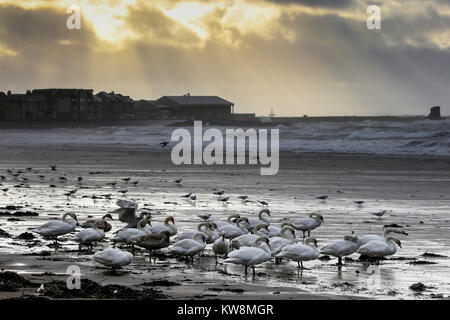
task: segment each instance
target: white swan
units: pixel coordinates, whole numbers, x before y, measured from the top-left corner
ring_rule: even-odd
[[[408,235],[403,229],[393,228],[388,228],[384,230],[383,234],[384,236],[377,235],[373,234],[368,234],[358,238],[358,242],[360,246],[364,245],[370,241],[384,241],[391,233],[395,233],[399,234]]]
[[[93,244],[104,239],[105,235],[105,232],[98,226],[103,226],[102,222],[98,221],[97,221],[92,228],[87,228],[81,231],[75,235],[73,240],[77,242],[79,242],[79,250],[83,244],[87,246],[92,250]]]
[[[265,237],[259,237],[255,242],[254,246],[250,247],[241,247],[239,250],[233,251],[228,254],[228,258],[223,261],[229,263],[244,265],[245,267],[245,276],[247,276],[248,267],[251,266],[253,271],[253,278],[255,275],[255,270],[254,266],[270,260],[271,256],[271,253],[269,245],[269,239]]]
[[[212,243],[219,238],[219,233],[214,231],[214,229],[218,229],[215,223],[208,222],[202,223],[197,226],[197,231],[187,231],[181,234],[174,239],[174,243],[175,242],[185,239],[192,239],[195,234],[199,232],[204,233],[206,237],[206,243],[208,244]]]
[[[241,247],[240,246],[239,242],[234,239],[230,241],[226,239],[225,238],[225,232],[222,232],[219,239],[215,240],[212,247],[213,252],[215,256],[216,265],[218,261],[217,259],[218,255],[222,255],[226,257],[229,252],[234,248],[238,249]]]
[[[198,233],[191,239],[186,239],[179,241],[175,243],[169,248],[173,253],[184,256],[191,257],[192,261],[194,260],[193,256],[203,251],[206,247],[205,236],[203,233]]]
[[[319,253],[333,256],[338,258],[338,265],[342,265],[342,257],[349,255],[357,251],[359,247],[358,241],[358,237],[354,235],[346,235],[343,240],[339,240],[332,243],[324,246]]]
[[[248,219],[243,217],[237,220],[235,225],[229,224],[231,225],[225,225],[224,227],[220,228],[219,227],[219,232],[225,232],[225,237],[228,239],[233,239],[241,235],[249,233],[248,232],[248,230],[244,224],[248,224]]]
[[[300,243],[291,244],[283,247],[280,253],[276,255],[276,258],[281,259],[286,259],[298,262],[297,263],[299,268],[303,269],[303,261],[309,261],[314,260],[318,258],[320,254],[319,250],[317,248],[317,240],[313,237],[311,237],[306,239],[304,244]]]
[[[170,235],[169,231],[166,230],[156,234],[152,233],[142,236],[135,240],[135,244],[140,247],[142,247],[148,250],[150,255],[150,263],[152,258],[152,254],[157,250],[167,247],[170,245]],[[156,258],[155,256],[155,260],[156,262]]]
[[[134,243],[137,239],[150,233],[151,232],[147,229],[145,227],[146,223],[151,225],[150,221],[145,218],[141,220],[137,223],[137,228],[128,228],[124,229],[117,234],[112,240],[115,243],[119,242],[127,244],[131,244],[134,250]]]
[[[261,224],[265,224],[265,225],[269,226],[271,222],[270,219],[267,218],[263,215],[269,215],[267,216],[271,217],[270,212],[268,209],[262,209],[258,214],[258,218],[248,218],[249,222],[248,230],[250,230],[250,231],[257,226]]]
[[[106,232],[108,232],[112,229],[112,225],[105,220],[108,218],[112,220],[113,220],[111,214],[106,214],[100,219],[90,219],[81,224],[81,227],[86,228],[93,228],[96,223],[97,223],[97,228],[101,229]]]
[[[308,237],[310,236],[310,232],[320,226],[324,221],[323,216],[319,214],[315,213],[311,213],[307,218],[304,218],[296,220],[292,225],[295,229],[303,232],[303,241],[305,238],[305,233],[308,232]]]
[[[268,232],[264,230],[261,231],[265,234],[267,235],[265,236],[272,237],[281,236],[281,234],[280,233],[282,228],[286,226],[290,226],[293,227],[292,223],[283,223],[282,222],[281,227],[279,227],[272,225],[268,226]]]
[[[264,234],[262,230],[263,228],[266,232],[268,229],[267,225],[263,224],[260,224],[254,228],[254,234],[244,234],[233,239],[238,242],[240,246],[253,246],[254,242],[260,237],[264,236],[265,238],[266,234]]]
[[[215,223],[219,229],[225,226],[230,225],[234,225],[236,224],[232,222],[232,219],[239,219],[240,217],[240,215],[238,214],[233,214],[229,216],[226,221],[216,221]]]
[[[374,240],[370,241],[358,249],[358,253],[367,256],[377,259],[377,263],[379,263],[378,259],[386,256],[395,254],[397,250],[395,243],[401,248],[401,243],[399,239],[393,237],[389,237],[381,241]]]
[[[119,199],[116,203],[120,208],[113,211],[114,213],[118,213],[119,221],[123,222],[128,224],[122,229],[129,228],[135,228],[137,227],[137,223],[145,217],[148,214],[146,213],[141,212],[139,216],[135,215],[138,207],[137,203],[133,201],[123,200]]]
[[[53,239],[57,245],[57,237],[63,235],[73,232],[78,224],[78,222],[76,214],[70,213],[66,213],[62,216],[62,220],[57,220],[48,222],[40,226],[32,231],[41,235],[45,238]],[[73,220],[65,219],[70,216]]]
[[[177,229],[175,226],[174,216],[169,216],[164,220],[164,224],[160,224],[152,226],[153,227],[148,228],[149,231],[153,233],[159,233],[163,231],[168,231],[172,237],[173,236],[176,234],[177,234]],[[172,222],[172,225],[169,224],[169,222]]]
[[[282,228],[280,237],[275,237],[269,238],[270,249],[272,254],[272,256],[274,256],[281,252],[282,248],[288,245],[296,243],[295,232],[294,228],[290,226],[286,226]]]
[[[97,262],[106,266],[111,267],[114,269],[130,264],[133,260],[133,255],[126,251],[121,250],[118,248],[108,248],[94,254],[93,259]]]

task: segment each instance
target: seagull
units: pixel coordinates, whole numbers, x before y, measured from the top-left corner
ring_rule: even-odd
[[[382,210],[382,211],[371,213],[373,215],[379,217],[377,218],[381,218],[387,211],[386,210]]]
[[[365,203],[365,201],[355,201],[353,202],[359,205],[361,205]]]
[[[213,194],[221,196],[226,192],[224,191],[220,191],[218,192],[214,192]]]
[[[194,196],[190,196],[190,199],[194,201],[197,199],[196,195],[192,195]]]
[[[162,148],[166,147],[169,143],[170,145],[170,142],[166,141],[162,142],[159,143],[159,144],[161,147]]]
[[[80,183],[85,179],[83,177],[78,177],[78,182]]]
[[[125,194],[129,191],[127,190],[120,190],[117,192],[124,194]]]
[[[38,177],[42,179],[46,177],[43,175],[38,175]]]
[[[52,171],[56,171],[57,170],[57,166],[54,164],[50,164],[51,169]]]
[[[2,191],[6,193],[9,189],[10,188],[8,188],[1,189]]]
[[[59,177],[59,180],[62,182],[67,182],[67,178],[63,177]]]
[[[25,169],[29,172],[31,172],[33,168],[31,167]]]
[[[121,179],[127,183],[129,182],[131,178],[129,177],[127,178],[126,178]]]
[[[209,214],[204,214],[196,215],[203,220],[208,221],[211,216],[211,214],[207,213]]]
[[[105,184],[112,186],[116,186],[117,182],[112,182],[108,183]]]
[[[134,186],[138,186],[136,185],[140,182],[139,181],[135,181],[130,184],[133,184]]]
[[[76,193],[77,191],[77,189],[75,189],[68,192],[69,193],[72,195]]]
[[[192,194],[193,193],[191,193],[181,196],[183,198],[190,198]]]
[[[248,199],[248,196],[246,195],[242,196],[237,197],[242,200],[244,200]]]
[[[231,198],[229,196],[224,198],[219,198],[218,201],[225,202],[226,202]]]
[[[329,197],[327,195],[323,195],[321,196],[315,197],[320,200],[325,200]]]
[[[181,183],[183,179],[178,179],[174,181],[175,183],[180,184]]]
[[[268,206],[269,204],[265,201],[260,201],[258,200],[259,203],[264,206]]]

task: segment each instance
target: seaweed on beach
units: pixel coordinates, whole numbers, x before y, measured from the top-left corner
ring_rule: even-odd
[[[447,256],[433,253],[426,252],[421,255],[421,256],[425,257],[438,258],[447,258]]]
[[[0,291],[9,292],[14,292],[21,288],[34,286],[33,285],[33,283],[21,276],[14,272],[4,271],[6,272],[0,272]]]
[[[57,299],[116,299],[139,300],[149,300],[165,298],[167,297],[162,291],[151,288],[149,288],[142,290],[135,290],[125,286],[117,285],[109,285],[103,286],[95,282],[88,279],[81,279],[81,289],[69,289],[66,282],[62,281],[53,281],[44,284],[44,289],[42,293],[45,296]]]

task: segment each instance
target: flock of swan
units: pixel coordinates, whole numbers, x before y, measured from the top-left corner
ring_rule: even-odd
[[[268,209],[261,210],[256,218],[244,217],[238,214],[231,215],[224,221],[214,221],[209,214],[200,217],[205,221],[198,224],[197,229],[178,234],[174,217],[168,215],[163,224],[152,224],[151,219],[145,212],[137,214],[138,203],[126,200],[117,200],[119,208],[113,212],[118,214],[118,219],[126,224],[122,229],[118,230],[112,238],[113,245],[92,255],[96,262],[114,269],[130,264],[133,260],[135,245],[149,251],[151,263],[155,251],[166,248],[175,255],[185,257],[193,262],[195,256],[201,255],[209,244],[217,262],[219,257],[223,257],[225,262],[244,266],[244,270],[246,277],[250,266],[255,277],[255,266],[273,260],[277,263],[287,260],[297,262],[298,268],[303,270],[303,263],[317,259],[322,254],[338,258],[338,265],[342,265],[342,258],[356,253],[372,258],[376,264],[381,258],[395,254],[398,246],[401,247],[401,241],[392,234],[408,235],[402,228],[386,228],[382,235],[370,234],[359,237],[354,233],[346,235],[341,239],[325,245],[319,248],[317,239],[311,236],[311,232],[321,226],[324,222],[323,216],[314,212],[305,217],[296,219],[278,226],[271,224],[271,215]],[[106,232],[113,230],[108,220],[113,220],[112,214],[106,214],[100,219],[90,219],[81,224],[74,213],[65,213],[61,219],[48,222],[32,230],[47,239],[53,239],[57,245],[58,237],[74,232],[78,226],[84,227],[72,239],[79,243],[80,250],[84,245],[92,252],[94,245],[103,240]],[[118,244],[130,247],[131,251],[118,248]],[[302,232],[301,240],[296,238],[296,231]]]

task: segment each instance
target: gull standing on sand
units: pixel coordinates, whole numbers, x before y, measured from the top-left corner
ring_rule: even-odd
[[[256,275],[255,270],[255,265],[258,265],[271,259],[271,254],[269,242],[269,239],[265,237],[260,237],[255,241],[254,246],[250,247],[242,247],[238,250],[230,252],[224,262],[229,263],[244,265],[245,267],[245,276],[247,276],[249,266],[252,267],[253,273],[253,278]]]
[[[319,250],[317,248],[317,241],[314,237],[310,237],[306,239],[304,244],[300,243],[291,244],[283,247],[280,253],[276,255],[276,258],[281,259],[286,259],[291,260],[297,262],[299,269],[303,269],[303,261],[309,261],[314,260],[318,258],[320,254]]]
[[[385,210],[381,210],[383,211],[373,212],[371,214],[379,218],[380,220],[383,215],[384,217],[384,215],[387,211]]]

